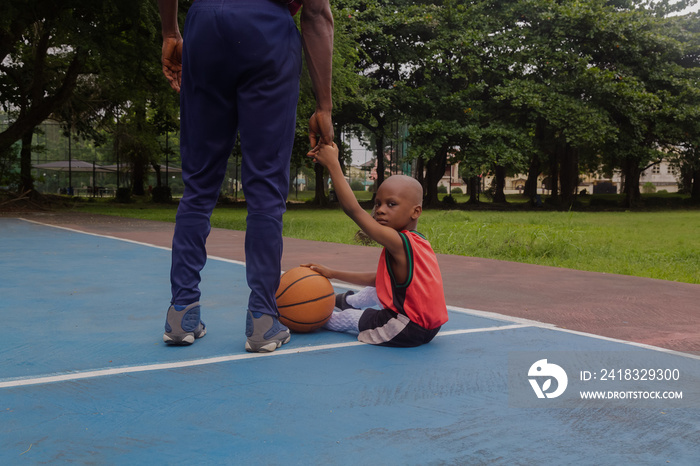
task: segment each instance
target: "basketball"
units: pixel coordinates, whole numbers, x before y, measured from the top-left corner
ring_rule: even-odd
[[[311,332],[321,327],[330,319],[335,303],[335,292],[330,282],[327,278],[307,267],[296,267],[286,272],[281,276],[279,288],[276,293],[277,304],[280,315],[280,322],[287,326],[292,331],[302,333]]]

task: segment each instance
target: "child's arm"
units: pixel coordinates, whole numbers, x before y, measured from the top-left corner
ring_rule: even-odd
[[[301,264],[302,267],[308,267],[329,279],[334,279],[362,286],[375,286],[376,278],[376,272],[354,272],[334,270],[319,264],[311,263],[306,264]]]
[[[392,228],[379,224],[373,217],[360,206],[342,172],[338,158],[338,149],[334,143],[332,146],[321,144],[319,149],[310,151],[307,155],[328,169],[339,201],[345,213],[372,239],[386,248],[391,255],[396,258],[405,256],[403,241],[397,231]]]

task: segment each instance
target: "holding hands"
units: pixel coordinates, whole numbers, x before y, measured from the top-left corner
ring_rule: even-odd
[[[314,162],[320,163],[323,167],[329,168],[335,164],[339,165],[338,154],[338,149],[335,143],[331,142],[331,145],[323,144],[319,144],[306,154],[307,156],[312,158]]]

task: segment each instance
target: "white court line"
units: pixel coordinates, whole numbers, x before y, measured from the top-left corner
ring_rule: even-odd
[[[437,337],[448,336],[475,333],[482,333],[492,331],[498,331],[516,329],[531,327],[529,325],[517,324],[509,325],[490,327],[482,328],[464,329],[441,331],[435,336]]]
[[[104,238],[120,241],[143,246],[169,251],[171,251],[171,248],[157,245],[151,243],[141,242],[113,236],[83,231],[71,228],[54,225],[40,222],[23,218],[17,218],[20,220],[39,225],[63,230],[81,234]],[[245,266],[245,262],[214,256],[208,256],[206,257],[209,259]]]
[[[700,355],[677,351],[642,343],[618,339],[590,333],[558,327],[555,325],[522,318],[512,317],[500,314],[484,311],[448,306],[448,310],[469,315],[522,324],[523,327],[534,327],[577,335],[600,340],[612,342],[655,351],[677,356],[681,356],[690,359],[700,360]],[[504,329],[507,327],[495,327]]]
[[[151,364],[79,372],[12,379],[0,382],[0,389],[79,380],[107,376],[190,367],[273,356],[279,356],[359,346],[368,344],[357,341],[296,348],[280,349],[270,353],[248,353],[167,363]],[[491,332],[526,327],[522,325],[507,325],[509,326],[467,329],[440,332],[436,337],[456,335],[461,334]]]

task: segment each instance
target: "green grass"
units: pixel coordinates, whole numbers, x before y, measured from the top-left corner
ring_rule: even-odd
[[[424,214],[420,228],[440,252],[592,271],[630,275],[700,284],[700,211],[650,212],[568,212],[433,212]]]
[[[418,230],[425,234],[439,253],[487,258],[600,272],[629,275],[700,284],[700,210],[684,210],[641,212],[556,212],[540,211],[524,212],[462,211],[428,210],[421,217]],[[358,227],[338,209],[312,209],[291,207],[285,215],[284,235],[293,238],[352,244]],[[111,203],[85,203],[76,206],[76,210],[128,217],[174,222],[176,210],[174,206],[155,206],[149,203],[138,206],[123,206]],[[212,217],[212,227],[244,230],[246,211],[240,207],[218,207]]]

